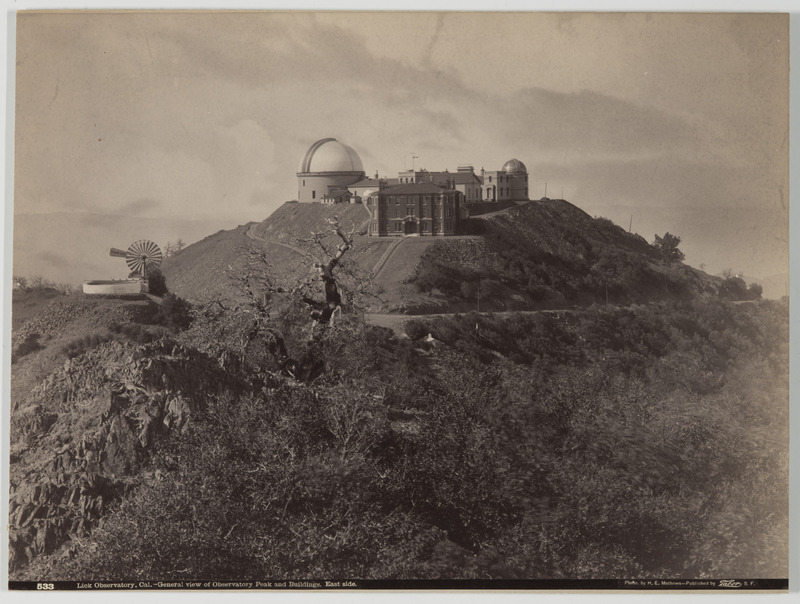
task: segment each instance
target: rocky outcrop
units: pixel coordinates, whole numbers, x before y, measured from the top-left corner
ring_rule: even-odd
[[[231,380],[213,360],[197,351],[167,339],[142,346],[116,341],[105,343],[81,356],[68,360],[20,401],[12,418],[10,496],[9,513],[10,567],[12,574],[37,557],[51,554],[68,542],[86,537],[110,507],[141,481],[149,449],[157,439],[187,428],[193,415],[202,411],[206,397]]]

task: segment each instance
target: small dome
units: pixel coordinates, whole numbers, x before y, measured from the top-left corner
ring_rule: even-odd
[[[512,159],[503,164],[502,171],[509,173],[526,173],[527,169],[524,163],[517,159]]]
[[[332,138],[326,138],[316,142],[309,148],[301,162],[299,169],[299,173],[318,172],[363,172],[363,167],[360,157],[352,148]]]

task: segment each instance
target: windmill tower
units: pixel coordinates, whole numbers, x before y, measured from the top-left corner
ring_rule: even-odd
[[[139,294],[143,292],[148,292],[148,275],[162,263],[163,255],[159,247],[150,240],[140,240],[135,242],[126,250],[111,248],[108,253],[112,257],[124,257],[131,272],[126,280],[96,280],[83,282],[83,290],[85,294],[106,295],[122,295]]]
[[[163,255],[159,247],[151,241],[147,240],[140,240],[135,242],[125,251],[115,248],[109,249],[109,255],[113,257],[123,257],[131,271],[130,277],[137,273],[140,279],[146,279],[148,272],[160,266],[163,258]]]

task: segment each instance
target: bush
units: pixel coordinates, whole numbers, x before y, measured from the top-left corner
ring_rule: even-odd
[[[429,331],[428,325],[424,321],[417,319],[413,319],[405,322],[405,332],[409,339],[415,341],[428,335]]]
[[[159,335],[156,333],[147,329],[141,325],[134,323],[123,324],[113,323],[108,329],[113,333],[121,335],[138,344],[146,344],[158,339]]]
[[[176,331],[181,331],[187,329],[192,323],[191,305],[185,300],[171,293],[165,294],[157,316],[157,322],[167,327]]]
[[[165,277],[161,271],[157,268],[151,270],[147,273],[149,293],[156,296],[164,296],[168,291]]]
[[[11,362],[13,364],[22,357],[39,350],[43,349],[43,347],[39,342],[40,334],[36,333],[31,333],[26,337],[24,341],[19,344],[13,352]]]
[[[665,262],[682,262],[686,256],[678,247],[681,241],[681,238],[668,232],[662,237],[655,235],[653,246]]]
[[[62,347],[62,352],[66,354],[69,359],[74,358],[81,355],[90,350],[112,339],[110,336],[103,334],[90,334],[72,341]]]

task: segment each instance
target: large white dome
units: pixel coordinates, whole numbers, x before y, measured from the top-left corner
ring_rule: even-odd
[[[324,172],[364,172],[360,157],[352,148],[332,138],[325,138],[316,142],[309,148],[301,162],[299,169],[299,173]]]

